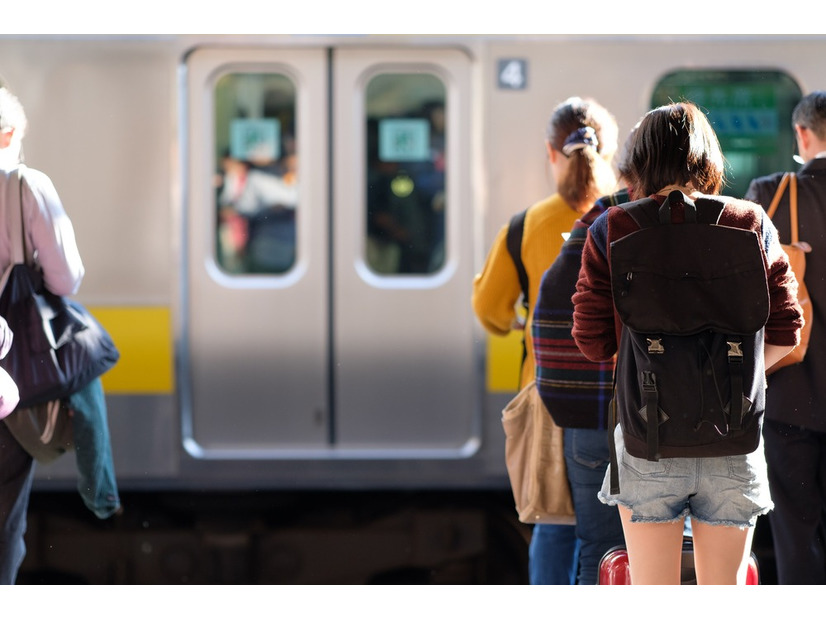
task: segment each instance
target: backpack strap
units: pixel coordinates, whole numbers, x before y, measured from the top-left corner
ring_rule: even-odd
[[[615,369],[613,380],[613,396],[610,402],[610,411],[611,421],[608,425],[608,436],[610,459],[609,475],[610,487],[610,494],[614,495],[618,495],[620,491],[619,477],[618,472],[618,461],[616,449],[615,432],[618,423],[616,389],[616,379],[617,375]]]
[[[701,197],[695,201],[678,190],[671,192],[661,206],[657,201],[651,198],[647,198],[620,206],[632,217],[641,229],[663,224],[672,224],[672,212],[674,204],[681,203],[685,205],[685,221],[709,224],[718,224],[725,206],[725,201],[716,197]]]
[[[744,382],[742,340],[732,336],[728,336],[726,341],[728,349],[727,356],[730,379],[731,395],[730,400],[729,423],[729,430],[734,431],[739,431],[742,427],[742,422],[744,414],[743,391]]]
[[[527,210],[523,210],[512,217],[509,223],[506,239],[506,246],[516,268],[522,292],[522,304],[527,314],[529,308],[529,283],[527,274],[521,256],[522,243],[524,228],[524,222]],[[522,364],[520,367],[520,386],[521,384],[521,370],[527,357],[526,341],[523,334],[522,343]]]
[[[523,305],[527,311],[529,304],[529,291],[528,276],[521,258],[522,241],[526,211],[523,211],[513,216],[510,221],[506,241],[507,249],[515,265],[523,295]]]

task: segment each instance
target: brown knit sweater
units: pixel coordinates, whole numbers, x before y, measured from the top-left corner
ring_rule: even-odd
[[[572,333],[581,352],[592,361],[609,360],[617,351],[622,324],[613,306],[610,279],[610,243],[640,229],[635,221],[620,207],[611,207],[591,225],[583,251],[582,264],[573,300],[574,306],[574,325]],[[725,197],[726,205],[719,221],[723,225],[754,231],[763,239],[764,259],[767,269],[770,298],[770,316],[765,328],[765,339],[768,344],[790,346],[798,344],[803,321],[801,308],[797,302],[797,282],[789,266],[788,260],[780,245],[775,227],[759,206],[751,202]],[[683,220],[683,205],[675,205],[674,222]],[[651,196],[663,203],[665,196]]]

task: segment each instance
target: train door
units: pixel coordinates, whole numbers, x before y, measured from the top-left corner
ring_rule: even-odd
[[[202,458],[445,458],[467,456],[476,449],[480,425],[470,297],[472,256],[472,217],[469,172],[469,60],[455,50],[300,49],[196,49],[186,58],[182,81],[185,91],[186,169],[180,363],[184,444],[191,455]]]

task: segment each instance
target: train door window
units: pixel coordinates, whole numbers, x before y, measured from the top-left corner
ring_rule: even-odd
[[[217,175],[215,257],[217,263],[227,274],[281,274],[290,270],[296,259],[296,213],[299,203],[297,176],[297,148],[295,132],[295,112],[296,90],[293,81],[286,75],[257,73],[230,73],[217,79],[214,95],[215,167]]]
[[[792,110],[802,96],[801,89],[790,76],[780,71],[716,70],[682,70],[671,73],[662,78],[652,94],[652,108],[672,101],[689,100],[699,105],[706,113],[718,137],[727,165],[728,186],[725,193],[743,197],[752,178],[783,170],[792,170],[795,141],[791,123]]]
[[[366,87],[366,245],[366,263],[376,274],[429,274],[440,270],[445,261],[445,110],[446,90],[443,82],[435,75],[416,73],[383,73],[373,77]]]

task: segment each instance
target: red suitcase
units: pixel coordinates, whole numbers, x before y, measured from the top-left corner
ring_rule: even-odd
[[[599,566],[598,585],[631,585],[631,578],[627,552],[624,547],[614,547],[604,555]],[[683,542],[683,548],[681,570],[681,584],[686,585],[697,585],[694,570],[692,538],[686,537]],[[747,572],[746,585],[759,585],[759,571],[756,557],[752,552]]]

